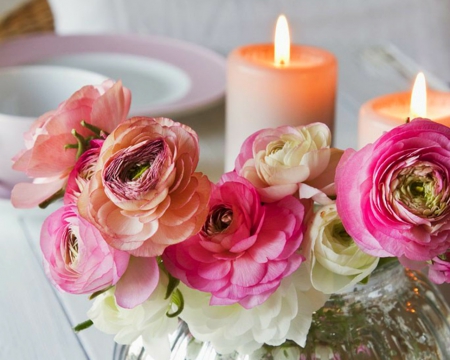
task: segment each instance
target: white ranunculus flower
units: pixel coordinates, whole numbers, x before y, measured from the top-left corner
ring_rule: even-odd
[[[264,343],[275,346],[282,344],[288,339],[295,341],[299,346],[304,346],[311,323],[313,312],[322,307],[328,297],[311,286],[307,268],[302,264],[296,272],[282,281],[280,287],[262,304],[249,309],[244,308],[238,304],[223,306],[209,306],[210,294],[191,289],[181,284],[179,288],[183,293],[185,301],[185,307],[180,316],[188,325],[193,336],[202,341],[210,341],[218,353],[227,354],[236,350],[243,354],[250,354],[261,347]]]
[[[88,312],[88,317],[93,321],[94,325],[102,331],[109,334],[115,334],[114,340],[120,344],[130,344],[141,337],[143,345],[150,354],[159,360],[170,359],[170,347],[169,336],[177,329],[178,323],[177,318],[170,318],[165,316],[171,305],[169,299],[164,299],[168,283],[167,276],[161,271],[160,280],[157,287],[147,301],[131,309],[120,308],[116,303],[114,295],[114,288],[107,291],[96,298],[91,308]]]
[[[310,271],[311,281],[314,288],[327,294],[343,292],[347,291],[359,282],[366,278],[377,266],[379,258],[369,255],[362,251],[347,233],[344,228],[337,212],[335,204],[331,204],[319,208],[309,224],[303,244],[305,247],[305,254]]]

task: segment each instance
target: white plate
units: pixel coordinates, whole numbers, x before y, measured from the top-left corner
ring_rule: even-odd
[[[0,67],[27,64],[48,64],[69,66],[93,71],[117,80],[121,79],[126,87],[132,91],[132,103],[130,115],[169,116],[192,112],[215,104],[225,96],[225,59],[214,52],[196,45],[173,39],[155,36],[119,35],[103,35],[59,36],[52,34],[48,34],[20,38],[0,44]]]

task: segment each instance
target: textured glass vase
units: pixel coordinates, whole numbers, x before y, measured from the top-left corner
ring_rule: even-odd
[[[427,278],[419,272],[407,270],[396,262],[392,262],[375,271],[366,285],[359,285],[351,292],[340,295],[333,295],[323,308],[315,313],[305,348],[301,348],[292,343],[288,342],[278,347],[264,347],[250,356],[237,354],[222,355],[216,354],[210,344],[196,341],[189,332],[185,323],[181,322],[177,332],[173,335],[171,360],[179,359],[200,360],[245,360],[280,360],[284,359],[299,360],[312,359],[316,360],[373,359],[405,359],[409,360],[442,359],[450,359],[450,310],[437,288],[429,282]],[[129,346],[116,346],[113,360],[155,360],[137,342]]]

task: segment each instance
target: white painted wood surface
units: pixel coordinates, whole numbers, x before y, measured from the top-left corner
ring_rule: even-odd
[[[356,147],[357,114],[360,106],[365,101],[381,94],[409,89],[417,70],[424,70],[433,88],[447,89],[450,82],[450,6],[448,1],[416,0],[339,1],[323,0],[315,2],[298,1],[266,1],[258,0],[234,1],[212,0],[195,1],[155,0],[150,2],[133,0],[129,2],[135,7],[151,3],[153,12],[141,17],[135,23],[127,21],[128,17],[109,25],[121,28],[113,30],[144,32],[173,36],[198,43],[225,54],[237,45],[259,41],[269,41],[272,30],[268,27],[279,12],[283,11],[290,17],[294,39],[306,39],[309,44],[318,44],[334,52],[339,60],[339,86],[334,140],[337,147]],[[89,303],[86,297],[57,293],[46,279],[42,269],[38,243],[40,225],[48,211],[13,209],[7,200],[0,201],[0,359],[80,359],[107,360],[112,358],[114,344],[111,337],[92,328],[75,335],[70,328],[85,319]],[[174,119],[192,126],[199,133],[201,149],[200,170],[208,174],[213,181],[218,180],[223,168],[223,155],[224,105],[220,104],[200,113]],[[90,0],[53,0],[54,6],[76,2],[80,7],[87,6],[93,11],[97,9]],[[86,29],[96,33],[112,29],[105,27],[101,29]],[[121,1],[114,0],[112,10],[117,9]],[[312,32],[308,34],[303,33],[304,28]],[[424,33],[433,35],[426,39]]]

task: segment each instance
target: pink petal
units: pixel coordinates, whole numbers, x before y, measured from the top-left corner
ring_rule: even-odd
[[[369,175],[365,173],[361,173],[361,165],[370,161],[373,145],[369,144],[361,150],[357,152],[351,149],[346,150],[340,161],[336,174],[336,190],[338,195],[336,201],[337,209],[346,230],[364,251],[373,256],[384,257],[390,257],[394,255],[386,251],[368,230],[363,218],[364,214],[361,210],[362,196],[367,194],[357,184],[362,182],[361,179]],[[373,186],[369,182],[366,186]],[[346,164],[351,161],[350,165]]]
[[[227,276],[231,269],[231,265],[229,261],[218,261],[214,263],[204,264],[199,264],[198,270],[198,274],[202,277],[209,280],[218,280],[223,278]]]
[[[120,307],[130,309],[135,307],[148,299],[155,289],[159,280],[159,270],[156,258],[145,258],[131,257],[126,271],[116,285],[115,295],[117,303]]]
[[[256,262],[249,256],[244,256],[235,260],[233,264],[233,269],[231,279],[230,278],[231,283],[240,286],[248,287],[258,284],[265,275],[267,266],[264,264],[260,264]]]
[[[290,183],[292,184],[275,185],[257,189],[260,195],[263,202],[272,202],[277,201],[283,198],[296,192],[298,188],[298,184]]]
[[[51,136],[43,135],[39,136],[33,148],[25,153],[17,161],[13,166],[13,169],[26,172],[28,176],[36,178],[41,177],[49,177],[58,176],[75,165],[76,161],[75,156],[77,152],[73,149],[64,150],[64,146],[68,144],[72,144],[76,142],[75,138],[70,134],[60,134],[62,135]]]
[[[283,231],[267,230],[258,234],[258,240],[256,244],[247,251],[255,261],[259,263],[265,263],[269,261],[269,259],[276,259],[282,252],[285,246],[286,242],[286,235]]]
[[[19,208],[32,208],[37,206],[41,203],[46,200],[51,196],[64,187],[65,179],[61,179],[53,182],[39,184],[29,183],[20,183],[15,185],[12,191],[11,196],[11,201],[14,207]]]

